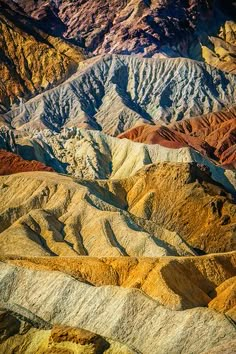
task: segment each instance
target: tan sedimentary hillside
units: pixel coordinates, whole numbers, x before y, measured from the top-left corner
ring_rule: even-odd
[[[209,307],[223,313],[227,313],[225,314],[230,317],[235,321],[236,319],[236,276],[235,276],[231,278],[230,278],[218,286],[215,291],[215,296],[212,301],[208,304]]]
[[[156,256],[176,254],[193,254],[191,246],[206,252],[230,251],[235,249],[235,236],[234,227],[236,210],[235,205],[222,187],[212,180],[207,169],[195,164],[182,164],[165,163],[147,166],[131,178],[118,180],[103,180],[97,181],[87,180],[78,180],[50,173],[25,173],[1,177],[1,217],[0,230],[1,254],[20,254],[40,256],[49,255],[71,256],[88,254],[92,256],[116,256],[120,255],[139,256]]]
[[[200,155],[190,148],[181,148],[179,149],[167,148],[158,144],[153,145],[138,143],[125,139],[119,139],[112,137],[100,132],[76,128],[63,129],[62,133],[54,133],[48,130],[44,130],[40,132],[28,134],[24,134],[2,127],[0,130],[0,148],[16,153],[27,160],[36,160],[51,167],[57,172],[74,176],[83,179],[118,179],[129,177],[135,174],[138,170],[144,166],[152,163],[167,162],[195,162],[209,166],[213,180],[222,184],[230,193],[235,194],[236,182],[236,176],[234,170],[224,170]]]
[[[117,256],[121,255],[140,256],[156,256],[174,254],[194,254],[193,250],[185,243],[179,235],[174,232],[170,232],[160,225],[133,217],[127,210],[127,204],[125,200],[125,194],[122,190],[122,185],[115,194],[102,187],[98,183],[91,181],[88,186],[82,181],[78,181],[51,173],[35,172],[37,173],[25,173],[1,177],[1,221],[0,232],[1,254],[21,254],[39,256],[51,255],[70,256],[82,255],[101,256]]]
[[[0,106],[1,112],[8,110],[14,102],[18,104],[23,99],[28,99],[33,96],[44,90],[54,86],[67,78],[76,71],[78,64],[84,57],[81,50],[66,43],[58,38],[54,38],[34,28],[32,23],[27,21],[25,18],[11,10],[0,1],[0,43],[1,49],[0,72],[1,79],[0,82]]]
[[[203,155],[214,161],[218,164],[226,168],[234,169],[236,162],[236,107],[233,106],[218,112],[215,112],[200,116],[182,120],[182,121],[170,124],[166,126],[156,125],[158,126],[144,125],[132,129],[118,136],[120,139],[125,138],[130,139],[136,142],[141,142],[149,144],[159,144],[159,145],[171,148],[191,147]]]
[[[200,257],[181,257],[143,258],[121,257],[116,258],[66,257],[46,257],[42,258],[36,257],[1,257],[2,261],[18,266],[34,270],[48,270],[59,271],[69,275],[82,282],[88,283],[94,286],[102,286],[109,285],[140,289],[146,294],[168,308],[176,310],[181,310],[201,306],[203,307],[208,305],[220,312],[228,312],[230,304],[229,300],[226,308],[225,303],[216,294],[222,287],[226,288],[225,284],[229,283],[232,289],[234,277],[232,278],[236,273],[236,255],[234,251],[230,253],[209,255]],[[218,309],[214,302],[223,307]],[[233,302],[230,307],[234,307]]]
[[[112,354],[131,354],[137,353],[123,344],[102,337],[89,331],[79,328],[74,328],[66,326],[53,326],[46,322],[36,316],[33,319],[33,316],[25,317],[20,314],[2,308],[0,311],[1,330],[0,341],[0,352],[7,354],[11,354],[12,352],[25,353],[64,354],[69,354],[73,353],[80,354],[97,354],[101,353]]]
[[[217,37],[210,36],[209,39],[211,45],[207,46],[202,46],[202,55],[205,62],[215,67],[227,72],[236,74],[236,23],[232,21],[226,21],[221,27]]]
[[[213,179],[223,185],[227,191],[234,195],[236,186],[236,175],[234,170],[226,170],[219,167],[190,148],[181,148],[179,149],[167,148],[158,144],[149,144],[137,143],[127,139],[119,139],[112,137],[100,132],[76,128],[63,129],[62,133],[54,133],[48,130],[43,130],[40,132],[28,134],[23,134],[2,126],[0,130],[0,148],[16,153],[26,160],[35,160],[53,168],[57,172],[74,176],[83,179],[119,179],[129,177],[135,174],[138,170],[144,166],[152,163],[167,162],[176,162],[180,163],[193,162],[206,165],[210,169]]]
[[[213,182],[204,166],[198,166],[195,164],[165,164],[151,165],[141,170],[134,176],[129,179],[123,180],[117,183],[122,185],[126,192],[126,198],[129,211],[136,216],[147,219],[160,224],[169,229],[177,231],[188,243],[207,252],[224,251],[235,249],[235,235],[234,231],[235,205],[230,202],[224,194],[224,191]],[[111,191],[115,190],[116,182],[109,181],[108,184]]]
[[[97,287],[87,284],[60,272],[33,270],[2,263],[0,263],[0,296],[3,300],[3,304],[8,310],[13,311],[30,318],[38,317],[47,323],[86,329],[99,335],[122,343],[143,354],[161,354],[172,353],[195,354],[210,350],[215,347],[235,339],[235,328],[225,316],[207,308],[198,308],[182,311],[174,311],[164,307],[138,289],[126,289],[122,287],[105,285]]]

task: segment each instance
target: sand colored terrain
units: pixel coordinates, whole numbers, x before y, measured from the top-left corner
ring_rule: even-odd
[[[10,109],[14,103],[19,104],[24,100],[36,95],[44,90],[54,86],[69,77],[75,72],[79,62],[84,58],[81,50],[70,45],[60,39],[48,35],[36,29],[33,24],[20,15],[11,10],[1,0],[0,5],[0,42],[1,50],[0,73],[1,78],[0,93],[0,111],[1,113]]]
[[[172,257],[150,258],[134,258],[130,257],[108,258],[102,258],[80,257],[76,258],[60,257],[29,258],[23,257],[1,257],[2,261],[18,266],[34,270],[49,270],[58,271],[67,274],[80,281],[95,286],[104,286],[109,285],[140,289],[144,293],[157,301],[162,305],[173,310],[183,310],[189,308],[208,306],[220,312],[227,313],[236,305],[229,300],[226,307],[223,297],[218,295],[227,288],[227,293],[234,297],[233,288],[235,284],[236,264],[236,256],[234,251],[230,253],[218,254],[196,257]]]
[[[0,354],[236,354],[236,349],[236,109],[236,2],[229,0],[62,0],[0,0]]]
[[[51,255],[70,256],[82,255],[101,256],[117,256],[121,255],[140,256],[156,256],[172,254],[190,254],[194,252],[178,234],[154,223],[132,216],[127,210],[127,204],[125,200],[125,192],[121,186],[117,190],[117,195],[91,181],[88,186],[82,182],[51,173],[34,172],[36,173],[25,173],[2,177],[1,200],[1,254],[21,254],[39,256]]]
[[[231,197],[226,192],[223,187],[212,180],[208,170],[203,166],[195,164],[183,164],[163,163],[148,166],[129,178],[118,180],[78,180],[68,177],[45,172],[18,173],[14,175],[1,177],[1,185],[0,230],[1,254],[18,254],[41,256],[50,255],[71,256],[80,255],[103,256],[117,256],[121,255],[140,256],[187,255],[194,253],[194,249],[206,252],[221,252],[235,250],[235,233],[234,229],[236,209]]]
[[[74,353],[79,354],[97,354],[101,353],[112,354],[131,354],[136,352],[126,346],[108,339],[106,339],[89,331],[79,328],[75,328],[64,326],[53,326],[46,322],[38,318],[33,319],[25,317],[17,313],[3,309],[1,309],[0,312],[0,351],[6,354],[10,354],[14,352],[20,353],[57,354],[70,354]]]
[[[227,191],[234,195],[236,186],[236,173],[232,170],[227,170],[215,165],[214,161],[204,158],[194,150],[188,147],[177,149],[167,148],[158,144],[146,144],[134,142],[131,140],[111,137],[101,132],[78,128],[69,128],[65,129],[60,133],[54,133],[48,130],[30,134],[25,134],[3,127],[0,130],[0,148],[16,153],[26,160],[36,160],[44,164],[53,168],[56,172],[73,176],[82,179],[120,179],[129,177],[133,175],[144,166],[153,163],[165,162],[182,163],[195,162],[207,166],[210,170],[213,180],[223,185]]]
[[[38,319],[51,325],[59,325],[86,329],[99,335],[122,343],[138,352],[146,354],[151,353],[155,354],[174,353],[191,353],[195,354],[209,351],[215,347],[235,340],[235,328],[232,322],[222,314],[218,313],[214,310],[200,307],[181,311],[176,311],[163,307],[156,301],[138,289],[106,285],[97,287],[87,284],[64,273],[54,271],[29,269],[0,262],[0,296],[2,300],[2,307],[34,321]]]
[[[231,73],[236,74],[236,23],[232,21],[226,21],[220,29],[217,37],[208,37],[211,45],[211,49],[206,46],[202,46],[202,55],[206,63],[207,63],[221,70]]]
[[[221,111],[207,114],[202,116],[186,119],[166,126],[156,125],[158,126],[143,125],[132,129],[120,135],[119,138],[125,138],[130,139],[136,142],[140,142],[150,144],[158,144],[166,147],[173,148],[190,147],[212,160],[223,167],[233,169],[235,168],[236,152],[236,140],[235,136],[236,132],[236,109],[234,105]]]
[[[20,172],[35,171],[49,171],[53,172],[53,169],[50,167],[48,167],[42,163],[37,161],[28,161],[13,153],[5,151],[0,149],[0,175],[8,175]]]
[[[213,299],[209,304],[209,307],[223,313],[227,313],[225,314],[230,317],[235,321],[236,321],[236,278],[235,276],[231,278],[230,278],[217,287],[215,291],[216,295]]]

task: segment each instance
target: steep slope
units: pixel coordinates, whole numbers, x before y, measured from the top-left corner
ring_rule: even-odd
[[[223,185],[230,193],[235,194],[236,182],[236,176],[234,171],[227,170],[217,167],[192,149],[186,148],[177,149],[167,148],[157,144],[153,145],[136,143],[126,139],[119,139],[105,135],[101,132],[75,128],[63,129],[62,133],[56,133],[46,130],[34,134],[20,134],[20,132],[15,132],[4,127],[0,129],[0,148],[16,153],[26,160],[36,160],[51,167],[57,172],[70,175],[84,179],[106,179],[125,178],[134,175],[140,168],[151,163],[162,162],[195,162],[206,165],[210,169],[213,179]]]
[[[120,181],[126,191],[126,199],[129,206],[128,210],[133,214],[142,218],[146,218],[162,225],[171,230],[175,230],[191,245],[207,252],[224,251],[235,249],[235,233],[232,221],[235,217],[235,205],[227,202],[227,198],[224,195],[224,191],[215,184],[211,179],[208,170],[203,166],[198,166],[195,164],[164,164],[156,165],[151,165],[139,171],[136,175],[129,179]],[[112,181],[108,181],[113,191]]]
[[[234,169],[236,166],[236,107],[232,106],[224,110],[189,119],[182,120],[181,122],[173,123],[166,126],[160,126],[143,125],[132,129],[120,135],[119,138],[126,138],[138,142],[150,144],[158,144],[165,147],[174,148],[191,147],[194,149],[223,167]]]
[[[1,49],[0,72],[0,114],[8,110],[14,103],[19,104],[24,100],[36,95],[44,90],[54,86],[66,79],[75,72],[79,62],[84,57],[80,49],[67,43],[60,39],[48,35],[34,28],[33,24],[10,9],[0,1],[0,43]]]
[[[67,255],[116,256],[120,255],[141,256],[153,256],[194,253],[186,241],[194,248],[207,252],[217,252],[235,250],[235,235],[234,228],[236,208],[234,204],[221,186],[212,180],[207,169],[195,164],[168,164],[164,163],[146,167],[134,176],[126,179],[93,181],[89,180],[74,180],[68,177],[43,172],[27,173],[1,177],[1,222],[0,230],[1,254],[19,254],[40,256],[49,255]]]
[[[6,123],[19,130],[41,129],[46,127],[54,131],[59,131],[66,126],[87,127],[100,130],[115,136],[135,125],[147,122],[152,123],[174,121],[221,109],[226,105],[233,105],[235,98],[236,88],[236,76],[225,74],[202,63],[185,59],[147,59],[136,57],[112,55],[99,58],[90,62],[71,78],[55,88],[41,94],[7,113],[3,117]]]
[[[209,308],[215,309],[217,311],[224,313],[235,321],[236,319],[236,278],[235,276],[233,277],[228,279],[217,287],[215,291],[216,295],[212,301],[208,304]]]
[[[28,161],[15,154],[8,152],[4,150],[0,149],[0,175],[6,175],[13,174],[18,172],[37,171],[53,171],[52,167],[48,167],[42,163],[37,161]]]
[[[2,261],[18,266],[34,270],[51,270],[67,274],[80,281],[95,286],[103,286],[108,285],[139,289],[144,293],[166,307],[173,310],[183,310],[189,308],[209,306],[223,313],[227,312],[235,304],[228,301],[226,307],[222,301],[223,308],[218,308],[214,303],[219,305],[218,297],[215,292],[220,293],[220,288],[232,290],[233,286],[233,277],[236,273],[236,255],[234,251],[229,253],[210,255],[199,257],[188,257],[134,258],[130,257],[106,258],[76,257],[78,258],[48,257],[41,258],[35,257],[0,257]]]
[[[39,318],[25,317],[20,314],[2,309],[0,312],[1,330],[0,345],[0,351],[6,354],[10,354],[14,351],[23,353],[51,353],[58,354],[62,353],[67,354],[71,353],[82,354],[97,354],[101,353],[114,354],[131,354],[136,352],[122,344],[102,337],[89,331],[79,328],[75,328],[64,326],[53,326]]]
[[[121,255],[140,256],[155,256],[177,254],[194,254],[193,250],[174,232],[170,232],[162,227],[134,217],[126,211],[127,207],[124,197],[122,199],[122,189],[115,194],[101,187],[97,183],[87,186],[70,178],[50,173],[39,172],[35,173],[25,173],[1,177],[1,221],[0,232],[1,254],[21,254],[39,256],[53,255],[68,256],[84,255],[99,256],[117,256]]]
[[[145,354],[151,353],[155,354],[174,353],[201,353],[235,338],[235,328],[223,315],[206,308],[199,308],[183,311],[172,311],[161,306],[155,301],[136,289],[126,289],[114,286],[104,286],[96,287],[86,284],[60,272],[40,271],[31,270],[1,263],[0,268],[0,295],[7,309],[25,313],[26,317],[36,315],[51,324],[57,324],[82,328],[123,343]]]
[[[221,27],[217,37],[210,36],[209,39],[211,46],[207,47],[208,46],[202,46],[202,55],[205,62],[224,71],[236,74],[236,23],[232,21],[226,21]]]
[[[17,10],[22,11],[38,21],[40,26],[50,33],[59,33],[62,37],[72,39],[84,46],[91,52],[95,54],[113,53],[128,54],[137,53],[150,56],[160,52],[170,56],[200,57],[202,43],[208,45],[207,37],[217,35],[219,26],[227,20],[235,20],[235,5],[229,0],[224,1],[204,0],[199,1],[193,0],[184,1],[162,0],[151,1],[131,0],[120,1],[116,0],[100,0],[95,2],[91,0],[82,1],[46,1],[20,0],[14,1],[6,1]]]

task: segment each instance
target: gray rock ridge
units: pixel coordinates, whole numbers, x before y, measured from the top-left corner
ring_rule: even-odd
[[[224,316],[208,309],[203,308],[181,311],[172,311],[165,308],[136,289],[124,289],[113,286],[102,286],[97,288],[80,282],[60,272],[34,271],[0,263],[0,298],[2,303],[8,304],[8,309],[11,305],[19,306],[32,313],[36,313],[43,320],[52,324],[60,324],[83,328],[127,344],[144,354],[189,353],[197,354],[209,350],[215,346],[235,338],[235,328]]]
[[[200,62],[182,58],[154,59],[141,58],[137,56],[111,55],[105,55],[92,60],[86,65],[80,65],[81,69],[69,79],[62,84],[41,94],[13,109],[3,116],[7,123],[16,129],[27,130],[47,128],[58,132],[65,126],[89,127],[93,129],[101,130],[112,135],[117,135],[135,125],[146,122],[153,123],[173,121],[221,109],[223,107],[234,103],[235,98],[236,76],[224,73]]]

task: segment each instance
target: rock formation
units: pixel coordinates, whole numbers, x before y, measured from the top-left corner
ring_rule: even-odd
[[[52,325],[59,325],[83,328],[106,338],[111,338],[115,341],[125,343],[137,352],[158,354],[171,353],[200,353],[210,351],[215,347],[235,340],[235,327],[225,316],[207,308],[198,308],[182,311],[175,311],[167,309],[138,289],[130,289],[114,286],[105,286],[95,287],[80,281],[60,272],[32,270],[3,263],[0,263],[0,296],[3,300],[3,304],[8,310],[17,312],[26,317],[38,317]]]
[[[223,252],[235,249],[234,225],[235,221],[235,204],[222,187],[211,179],[209,172],[197,164],[170,164],[164,163],[146,167],[135,175],[126,179],[97,181],[79,180],[44,172],[23,173],[11,176],[1,177],[1,215],[0,232],[1,254],[19,254],[40,256],[51,255],[68,255],[115,256],[121,255],[137,256],[186,255],[195,253],[193,248],[207,252]],[[196,217],[192,218],[193,212]]]
[[[3,127],[0,131],[0,148],[16,153],[26,160],[36,160],[44,164],[53,168],[56,172],[71,175],[83,179],[118,179],[129,177],[135,174],[138,170],[144,166],[152,163],[167,162],[181,163],[194,162],[207,166],[210,170],[213,180],[222,184],[230,194],[235,194],[236,182],[236,176],[234,170],[225,170],[217,166],[209,160],[203,157],[193,149],[187,148],[174,149],[165,147],[158,144],[153,145],[134,142],[130,140],[111,137],[101,132],[75,128],[66,128],[60,133],[56,133],[46,130],[40,132],[28,134],[22,134]],[[132,134],[136,132],[135,128],[132,132]],[[139,139],[142,140],[142,134]],[[153,129],[152,125],[149,129]]]
[[[23,159],[19,156],[10,152],[5,151],[0,149],[0,175],[8,175],[20,172],[35,171],[52,171],[54,170],[50,167],[45,166],[43,163],[36,161],[28,161]]]
[[[132,129],[120,135],[119,138],[127,138],[136,142],[140,142],[150,144],[158,144],[165,147],[174,148],[190,147],[212,160],[223,167],[233,169],[236,167],[235,163],[236,159],[236,107],[233,106],[218,112],[211,113],[201,116],[183,120],[180,122],[173,123],[166,126],[160,126],[143,125]]]
[[[78,62],[83,59],[83,55],[80,49],[67,43],[60,39],[46,34],[34,28],[32,23],[28,21],[23,17],[11,10],[0,1],[0,43],[1,49],[0,72],[1,79],[0,92],[0,113],[8,110],[15,104],[21,106],[25,100],[61,82],[73,74],[78,66]]]
[[[235,37],[236,29],[236,23],[232,21],[226,21],[221,27],[217,37],[210,36],[209,39],[211,45],[211,49],[205,45],[206,46],[202,46],[202,55],[206,63],[207,63],[222,70],[227,72],[236,74],[236,35]]]
[[[79,328],[74,328],[66,326],[53,326],[39,318],[30,316],[30,318],[25,317],[18,313],[4,309],[0,310],[1,329],[0,350],[6,354],[10,354],[14,351],[25,353],[34,352],[47,354],[52,353],[57,354],[61,353],[94,354],[103,353],[112,354],[132,354],[136,352],[122,344],[102,337],[89,331]]]
[[[218,286],[215,290],[216,295],[208,305],[210,308],[214,309],[219,312],[226,313],[226,315],[230,317],[234,322],[236,319],[236,278],[235,276],[228,279]]]
[[[44,354],[236,354],[235,326],[236,320],[236,164],[236,1],[226,0],[0,0],[0,353]]]
[[[110,285],[128,288],[139,289],[144,293],[164,306],[173,310],[183,310],[189,308],[209,306],[223,313],[228,313],[230,309],[234,307],[234,302],[227,301],[227,307],[224,300],[217,295],[227,288],[227,292],[233,299],[233,288],[235,285],[235,280],[232,276],[236,270],[236,255],[234,251],[229,253],[210,255],[199,257],[184,257],[134,258],[130,257],[104,258],[79,257],[75,258],[55,257],[32,257],[28,258],[24,257],[1,257],[2,261],[18,266],[34,270],[50,270],[67,274],[80,281],[97,287]]]
[[[149,56],[159,53],[169,56],[182,56],[200,59],[201,55],[201,43],[210,51],[211,46],[206,39],[210,36],[222,36],[218,32],[218,27],[228,19],[235,20],[235,5],[230,0],[224,1],[191,0],[185,1],[181,0],[151,1],[131,0],[125,1],[109,0],[97,1],[90,0],[82,1],[58,1],[54,0],[48,1],[19,0],[15,1],[5,1],[17,11],[37,20],[39,27],[52,34],[57,34],[64,38],[70,39],[83,46],[90,52],[94,54],[114,53],[125,54],[139,54]],[[222,43],[228,43],[227,39]]]
[[[85,127],[100,130],[111,135],[117,135],[135,125],[146,123],[170,122],[218,110],[235,103],[236,83],[236,76],[227,74],[198,62],[181,58],[173,59],[147,59],[131,56],[108,55],[104,57],[96,58],[83,67],[72,77],[57,87],[47,91],[8,112],[3,117],[11,127],[20,130],[31,131],[35,129],[39,130],[45,127],[58,132],[64,127]]]

